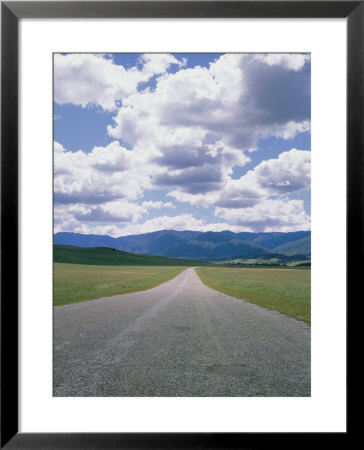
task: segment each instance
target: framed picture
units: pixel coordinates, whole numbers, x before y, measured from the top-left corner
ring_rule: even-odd
[[[347,302],[354,292],[363,266],[354,259],[363,237],[363,33],[364,7],[362,2],[246,1],[10,2],[1,2],[2,61],[1,184],[2,195],[1,446],[7,448],[260,448],[277,438],[291,446],[298,435],[305,441],[313,434],[336,433],[336,438],[347,438],[346,329]],[[311,276],[311,173],[312,177],[312,285]],[[240,273],[250,274],[243,290]]]

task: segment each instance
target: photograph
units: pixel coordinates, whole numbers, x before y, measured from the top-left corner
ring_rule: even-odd
[[[338,1],[154,1],[1,1],[1,397],[0,448],[107,449],[139,449],[266,448],[275,443],[286,448],[317,439],[343,441],[350,438],[349,399],[350,298],[357,297],[363,267],[356,259],[363,235],[364,2]]]
[[[53,53],[53,397],[311,397],[311,53],[99,53]]]

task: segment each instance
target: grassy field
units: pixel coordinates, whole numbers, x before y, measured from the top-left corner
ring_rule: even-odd
[[[197,262],[192,260],[172,258],[150,255],[135,254],[121,251],[106,247],[99,247],[93,248],[58,245],[54,245],[53,259],[55,263],[69,263],[74,264],[118,266],[183,266],[187,267],[196,266]],[[198,265],[203,265],[208,266],[212,264],[202,262],[198,262]]]
[[[89,265],[58,263],[54,263],[54,306],[57,306],[110,296],[149,289],[173,278],[186,268],[182,266],[178,267],[144,266],[119,266]]]
[[[297,269],[285,268],[221,268],[223,267],[213,268],[204,267],[197,269],[197,272],[203,282],[208,286],[219,291],[235,297],[244,299],[250,302],[271,310],[275,310],[288,316],[305,322],[310,325],[310,273],[310,269],[306,268]]]

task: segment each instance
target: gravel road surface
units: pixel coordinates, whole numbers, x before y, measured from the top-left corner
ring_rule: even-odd
[[[150,290],[73,304],[54,308],[54,396],[150,396],[202,396],[310,396],[310,327],[304,323],[210,289],[202,283],[193,268],[189,268],[172,280]]]

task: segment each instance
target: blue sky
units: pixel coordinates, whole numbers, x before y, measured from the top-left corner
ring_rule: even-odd
[[[166,229],[211,231],[293,231],[310,229],[310,73],[310,54],[55,54],[54,59],[54,218],[55,232],[64,231],[120,236]]]

